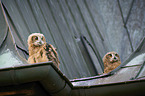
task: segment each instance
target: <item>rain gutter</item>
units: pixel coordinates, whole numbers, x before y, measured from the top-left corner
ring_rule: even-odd
[[[143,93],[145,88],[145,79],[136,79],[136,80],[122,81],[122,82],[112,82],[112,83],[96,84],[94,83],[94,85],[90,85],[90,86],[78,86],[73,85],[73,82],[76,82],[79,83],[79,82],[85,81],[86,83],[90,83],[86,81],[89,81],[90,78],[84,78],[84,79],[77,80],[72,80],[72,82],[70,82],[70,80],[66,78],[66,76],[60,70],[56,68],[55,65],[52,62],[36,63],[36,64],[23,64],[24,65],[14,66],[14,67],[0,68],[0,75],[2,78],[0,78],[0,86],[9,86],[9,85],[20,85],[25,83],[39,81],[47,92],[53,96],[96,96],[96,95],[102,96],[103,95],[111,96],[112,94],[115,94],[117,92],[123,95],[129,93],[132,93],[132,90],[134,90],[137,94],[138,92]],[[92,80],[95,79],[95,77],[94,78],[93,77],[91,78]],[[109,95],[111,91],[111,95]],[[99,78],[96,78],[96,79],[99,79]]]
[[[46,90],[48,92],[52,95],[56,95],[57,94],[59,96],[66,95],[66,96],[70,93],[72,86],[71,82],[55,67],[52,62],[46,62],[48,63],[26,64],[18,66],[11,67],[0,69],[0,76],[3,78],[0,78],[0,86],[19,85],[17,84],[19,84],[31,82],[37,81],[41,81],[40,82]]]
[[[137,80],[132,80],[119,82],[115,82],[102,84],[98,84],[94,85],[96,84],[89,86],[74,86],[72,92],[72,96],[143,96],[145,95],[144,91],[145,87],[145,79],[139,79]]]

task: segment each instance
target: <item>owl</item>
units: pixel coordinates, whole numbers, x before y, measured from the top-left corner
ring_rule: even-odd
[[[51,61],[55,64],[54,65],[58,66],[56,67],[59,68],[60,60],[59,62],[58,55],[56,50],[57,49],[52,46],[54,45],[48,44],[47,45],[46,40],[43,34],[39,33],[31,33],[33,34],[29,35],[28,40],[28,46],[29,54],[28,63],[33,64],[31,63],[35,63],[44,62]]]
[[[106,73],[110,72],[116,68],[121,64],[121,61],[119,55],[115,52],[109,52],[103,57],[104,69],[104,73]]]

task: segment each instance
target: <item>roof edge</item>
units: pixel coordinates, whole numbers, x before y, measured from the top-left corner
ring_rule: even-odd
[[[50,61],[51,62],[46,62],[31,64],[25,64],[17,66],[12,67],[2,68],[0,70],[0,76],[4,78],[0,78],[0,86],[3,86],[16,85],[30,82],[39,81],[41,81],[40,82],[46,90],[48,92],[51,94],[58,94],[58,93],[62,94],[61,90],[62,92],[63,90],[63,94],[70,93],[71,89],[73,85],[72,84],[59,69],[56,68],[54,64]]]

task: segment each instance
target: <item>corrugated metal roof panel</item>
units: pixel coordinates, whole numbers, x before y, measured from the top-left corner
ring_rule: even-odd
[[[98,51],[97,55],[101,56],[97,59],[101,59],[104,56],[106,52],[111,51],[115,51],[119,53],[122,61],[123,62],[136,47],[138,42],[145,36],[143,29],[144,29],[144,15],[141,15],[145,12],[143,11],[144,6],[139,4],[144,4],[143,0],[137,1],[132,0],[123,2],[121,0],[116,1],[112,0],[110,1],[94,0],[60,0],[62,1],[56,0],[35,0],[37,1],[29,0],[1,0],[6,9],[9,20],[11,31],[15,39],[17,45],[27,50],[27,38],[30,33],[37,32],[43,33],[48,41],[52,44],[58,49],[59,56],[61,63],[60,68],[70,79],[75,78],[92,76],[97,75],[95,68],[89,66],[93,66],[90,60],[86,60],[87,56],[86,51],[82,51],[84,46],[79,45],[81,44],[80,36],[83,35],[90,41],[94,49]],[[137,10],[141,10],[137,14],[137,18],[134,18],[134,13],[135,15]],[[140,24],[137,23],[138,18],[143,18],[142,19]],[[131,26],[135,26],[136,24],[139,26],[135,28]],[[127,3],[130,6],[125,7]],[[28,56],[24,56],[25,59]],[[140,34],[138,35],[135,34]]]

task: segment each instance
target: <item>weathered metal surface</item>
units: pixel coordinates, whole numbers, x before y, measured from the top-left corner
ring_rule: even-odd
[[[42,86],[46,89],[49,94],[56,96],[64,95],[81,96],[85,95],[88,96],[93,96],[100,95],[98,96],[126,95],[144,95],[145,79],[144,81],[145,73],[145,44],[144,19],[145,15],[144,8],[145,1],[141,0],[73,0],[8,0],[1,0],[2,4],[0,8],[0,46],[0,58],[1,68],[0,72],[2,77],[0,80],[1,86],[20,84],[22,86],[21,84],[36,81],[40,81]],[[51,64],[34,64],[26,65],[24,58],[27,59],[27,55],[16,47],[17,45],[27,50],[27,38],[29,34],[35,32],[39,32],[44,34],[48,42],[52,44],[58,49],[59,57],[61,62],[60,71]],[[91,76],[97,75],[97,72],[101,73],[102,69],[101,70],[97,70],[99,61],[108,51],[115,51],[119,53],[122,61],[124,63],[113,71],[112,70],[113,75],[111,74],[93,77],[88,77]],[[85,50],[85,47],[82,42],[80,36],[85,36],[96,52],[97,56],[94,56],[94,51],[87,42],[85,43],[88,49],[89,50]],[[64,75],[64,74],[70,79],[74,78],[87,77],[79,79],[75,79],[70,82]],[[139,43],[143,37],[144,38],[141,43]],[[94,62],[92,63],[91,58]],[[140,46],[137,48],[138,44]],[[128,55],[132,53],[132,55]]]
[[[86,50],[84,50],[84,46],[81,45],[81,41],[80,36],[83,35],[88,39],[94,48],[94,49],[98,51],[97,55],[101,57],[95,59],[102,59],[106,52],[111,51],[115,51],[119,53],[122,62],[126,60],[126,59],[135,49],[140,41],[145,36],[144,27],[144,2],[143,0],[136,1],[138,0],[127,0],[129,1],[121,0],[35,0],[37,1],[31,0],[2,0],[2,2],[5,7],[6,14],[8,19],[10,30],[15,39],[15,43],[19,46],[23,48],[28,51],[27,46],[27,38],[29,34],[35,32],[39,32],[44,34],[48,42],[54,45],[58,50],[59,56],[61,63],[60,68],[62,72],[66,74],[66,76],[72,79],[73,78],[85,77],[97,75],[96,70],[93,66],[97,66],[92,64],[91,60],[88,58]],[[3,15],[1,15],[2,22],[1,23],[4,27],[5,23]],[[2,26],[1,37],[6,31]],[[22,56],[27,59],[27,57],[20,50],[19,52]]]
[[[8,26],[6,24],[2,9],[0,8],[0,45],[2,45],[4,39],[5,39],[6,32],[8,28]],[[0,47],[1,47],[1,46]]]
[[[130,11],[130,15],[128,19],[127,26],[128,30],[130,34],[132,44],[134,49],[136,48],[141,40],[145,35],[145,1],[143,0],[141,0],[137,1],[139,0],[134,0],[134,1],[131,12]]]

